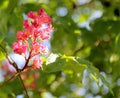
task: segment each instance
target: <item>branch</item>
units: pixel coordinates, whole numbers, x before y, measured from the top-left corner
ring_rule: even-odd
[[[14,75],[9,79],[3,83],[0,87],[1,88],[5,85],[11,80],[15,78],[15,77],[19,75],[19,73],[17,73]]]
[[[77,49],[73,52],[73,55],[75,55],[80,51],[83,49],[84,49],[85,46],[83,44],[83,46]]]
[[[31,57],[32,49],[29,54],[28,60],[27,58],[26,61],[25,65],[22,69],[22,71],[26,68],[28,64]]]
[[[22,79],[20,74],[18,75],[21,82],[23,86],[25,91],[28,98],[30,98],[28,94],[27,90]]]
[[[0,45],[0,48],[6,53],[6,57],[11,65],[17,70],[19,70],[17,65],[14,60],[10,57],[8,53],[2,45]]]

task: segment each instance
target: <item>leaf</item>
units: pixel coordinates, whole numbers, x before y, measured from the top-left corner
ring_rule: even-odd
[[[104,77],[100,74],[99,75],[99,76],[102,81],[109,89],[112,95],[114,95],[113,90],[112,92],[112,88],[110,84],[111,83],[108,83]]]
[[[86,68],[94,80],[98,83],[98,79],[100,78],[105,85],[108,86],[108,87],[113,95],[112,89],[108,81],[100,74],[98,69],[95,67],[94,67],[92,63],[86,60],[82,59],[78,57],[70,56],[62,55],[52,54],[48,57],[49,59],[49,60],[55,57],[56,57],[56,61],[54,58],[54,62],[51,63],[46,65],[45,69],[43,70],[46,72],[55,72],[60,71],[64,72],[66,76],[65,77],[69,80],[67,81],[75,82],[77,83],[81,81],[83,76],[83,72]]]
[[[13,43],[14,43],[16,39],[15,35],[7,35],[5,39],[4,40],[7,44],[8,45],[11,47]]]
[[[23,5],[22,5],[24,12],[27,13],[30,11],[39,11],[41,6],[39,3],[27,3]]]
[[[74,57],[70,56],[60,55],[52,54],[48,57],[48,61],[47,62],[49,61],[50,62],[50,58],[51,60],[55,60],[55,61],[51,63],[46,63],[48,64],[43,68],[45,72],[52,72],[63,71],[66,75],[67,73],[67,76],[70,81],[75,81],[73,82],[78,81],[80,81],[81,80],[83,75],[82,74],[84,70],[86,67],[84,64],[79,64],[79,63],[75,61]],[[54,58],[54,57],[56,57],[56,61]]]
[[[9,32],[8,31],[8,23],[10,19],[10,15],[14,10],[14,9],[16,6],[18,1],[16,0],[9,0],[9,1],[8,5],[6,9],[0,10],[0,32],[5,33]],[[13,2],[14,2],[14,3],[13,4]]]
[[[95,75],[91,73],[92,78],[98,83],[98,79]]]
[[[48,58],[48,60],[45,67],[42,68],[45,70],[42,70],[49,73],[50,72],[54,72],[61,71],[62,68],[65,62],[65,60],[63,59],[59,56],[60,57],[56,56],[58,54],[53,54],[55,55],[51,54]],[[52,60],[53,60],[53,61],[52,62]]]
[[[0,87],[0,91],[4,91],[7,95],[15,95],[13,94],[17,95],[23,92],[23,90],[24,90],[22,85],[21,84],[20,80],[17,78],[13,80],[8,82],[6,85],[1,88]],[[18,88],[19,88],[19,89],[18,90]],[[13,98],[13,97],[12,96],[12,98]]]
[[[86,65],[85,64],[81,64],[77,62],[76,62],[75,58],[71,56],[67,56],[63,55],[63,57],[66,61],[62,69],[62,71],[68,76],[66,76],[68,80],[69,81],[79,83],[81,80],[82,82],[83,72],[86,67]]]
[[[5,55],[1,50],[0,52],[0,60],[4,60],[5,59]]]
[[[5,13],[5,11],[0,11],[0,21],[1,19],[0,24],[0,32],[5,33],[8,31],[7,25],[9,17],[9,14]]]
[[[6,56],[5,51],[2,50],[0,46],[0,61],[5,59]]]
[[[87,65],[87,69],[88,71],[96,82],[98,82],[99,77],[100,78],[104,84],[108,87],[111,93],[113,94],[112,87],[111,89],[111,84],[100,74],[98,69],[91,64],[93,63],[90,63],[90,62],[83,59],[80,59],[78,56],[76,59],[79,63]]]
[[[7,96],[5,92],[0,91],[0,98],[7,98]]]
[[[74,51],[78,41],[77,37],[78,39],[78,34],[74,33],[77,28],[76,24],[68,17],[64,17],[62,20],[62,18],[58,18],[58,19],[62,25],[58,24],[55,24],[55,27],[60,29],[55,30],[53,39],[51,40],[52,48],[53,46],[52,51],[54,52],[58,52],[62,54],[70,55],[73,54],[73,50]]]
[[[0,44],[1,44],[5,37],[5,34],[0,32]]]
[[[17,30],[22,30],[23,26],[23,15],[22,17],[23,12],[21,11],[19,11],[19,8],[16,8],[17,11],[14,13],[10,15],[10,19],[9,22],[11,25],[11,26],[15,28],[15,31],[13,32],[17,32]]]

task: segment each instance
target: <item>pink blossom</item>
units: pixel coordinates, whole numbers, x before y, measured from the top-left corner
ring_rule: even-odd
[[[32,68],[37,69],[39,69],[41,67],[42,63],[42,62],[39,58],[35,58],[33,61],[33,63]]]
[[[53,30],[53,29],[51,25],[49,25],[49,26],[45,28],[41,27],[38,31],[39,31],[39,35],[42,40],[50,39],[50,34]]]
[[[20,54],[20,55],[24,53],[25,54],[27,50],[27,45],[23,44],[22,41],[23,40],[19,40],[13,44],[13,49],[15,53]]]
[[[26,35],[30,38],[33,37],[34,39],[34,33],[37,32],[36,28],[33,26],[29,26],[25,31]]]
[[[13,49],[15,53],[21,54],[26,52],[27,48],[29,49],[29,45],[30,47],[32,44],[32,48],[31,52],[32,50],[31,54],[34,55],[39,54],[37,53],[43,54],[47,52],[47,48],[46,48],[41,44],[37,42],[37,40],[38,38],[42,40],[50,39],[50,33],[51,33],[53,29],[51,23],[51,19],[44,10],[45,9],[41,9],[39,13],[39,14],[36,12],[29,12],[28,14],[28,18],[32,18],[31,25],[28,21],[28,19],[24,20],[24,24],[23,24],[25,28],[25,30],[23,31],[18,31],[16,37],[17,37],[19,41],[14,43],[13,45]],[[26,43],[26,41],[28,45],[23,44],[22,42]],[[31,42],[29,43],[28,41],[30,38]]]
[[[45,40],[49,40],[50,38],[51,33],[53,30],[51,22],[51,19],[44,10],[45,9],[40,9],[40,12],[39,13],[35,12],[32,11],[27,14],[27,16],[28,16],[26,20],[25,19],[23,24],[24,30],[22,31],[18,31],[16,36],[18,39],[18,41],[14,43],[12,47],[14,52],[21,55],[24,54],[24,57],[26,57],[26,62],[29,63],[29,59],[30,61],[32,57],[41,56],[47,53],[48,53],[48,48],[42,44],[44,41]],[[34,69],[39,68],[40,68],[41,64],[41,60],[40,60],[36,58],[31,60],[33,61],[33,67]],[[29,55],[28,60],[27,57],[27,53],[26,53],[27,51]],[[28,64],[26,64],[24,68],[27,68],[28,66]]]
[[[32,21],[32,25],[37,28],[37,27],[41,25],[40,21],[39,23],[39,18],[37,17],[34,21],[33,23]]]
[[[41,18],[41,22],[44,23],[49,23],[47,24],[51,23],[51,19],[44,10],[45,9],[41,8],[39,14],[39,18]]]
[[[46,47],[42,44],[40,44],[40,54],[43,54],[41,55],[46,54],[48,53],[48,48]]]
[[[39,35],[39,39],[40,38],[43,40],[50,39],[50,34],[53,30],[52,25],[47,25],[43,24],[43,25],[37,28],[37,32],[34,33],[34,34],[37,38]]]
[[[36,12],[32,12],[32,11],[28,13],[28,18],[30,18],[35,19],[38,15],[38,13]]]
[[[48,53],[48,49],[42,44],[39,44],[38,42],[34,42],[36,43],[33,43],[32,47],[32,51],[31,56],[32,57],[35,55],[40,54],[44,54]]]
[[[28,21],[29,20],[24,20],[23,26],[25,27],[23,28],[28,28],[30,25]]]
[[[32,51],[31,56],[32,56],[36,55],[40,53],[40,44],[38,42],[34,42],[36,43],[33,43],[32,47]]]
[[[26,32],[18,31],[16,37],[20,40],[26,40],[27,39],[27,35],[24,33]]]
[[[29,17],[30,17],[35,20],[33,22],[32,24],[37,28],[37,27],[42,25],[43,24],[50,24],[51,23],[51,19],[44,10],[45,9],[40,9],[40,11],[38,15],[35,15],[37,16],[33,18],[33,14],[35,13],[32,12],[28,14],[30,14]]]

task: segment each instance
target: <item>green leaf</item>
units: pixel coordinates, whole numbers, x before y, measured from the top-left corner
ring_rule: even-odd
[[[41,4],[39,3],[27,3],[23,5],[22,6],[22,7],[25,13],[28,13],[30,11],[39,11],[41,6]]]
[[[69,81],[78,83],[82,80],[83,74],[83,72],[86,67],[86,65],[85,64],[81,64],[76,61],[74,57],[70,56],[67,56],[63,55],[62,59],[63,57],[66,61],[64,65],[62,71],[68,76],[66,76],[68,80]]]
[[[16,38],[14,34],[12,35],[9,34],[9,36],[8,34],[4,40],[7,44],[8,45],[11,47],[12,45],[16,40]]]
[[[56,59],[54,59],[54,62],[51,63],[46,65],[44,69],[45,72],[54,72],[61,71],[65,73],[66,77],[68,80],[69,81],[78,83],[78,82],[82,80],[83,74],[83,72],[86,68],[90,74],[95,81],[95,82],[99,83],[98,82],[99,77],[105,85],[108,86],[108,87],[113,95],[112,89],[108,81],[100,74],[98,69],[95,67],[94,67],[92,63],[86,60],[82,59],[78,57],[70,56],[63,55],[51,54],[48,58],[49,63],[52,59],[53,60],[54,57],[56,57]]]
[[[1,50],[0,52],[0,60],[4,60],[5,59],[5,55]]]
[[[5,51],[2,50],[0,46],[0,61],[5,59],[6,56]]]
[[[109,89],[112,94],[113,96],[114,94],[112,88],[110,84],[111,83],[108,83],[104,77],[100,74],[99,75],[99,76],[102,81]]]
[[[5,33],[7,33],[8,29],[7,25],[9,17],[9,14],[5,13],[4,11],[0,11],[0,32]]]
[[[92,78],[98,83],[98,77],[95,76],[95,75],[91,73]]]
[[[0,91],[0,98],[8,98],[5,92]]]
[[[62,67],[64,66],[65,60],[61,58],[61,57],[56,54],[52,54],[48,57],[47,61],[46,66],[43,67],[43,71],[48,72],[54,72],[61,71]]]
[[[5,34],[0,32],[0,44],[2,44],[3,39],[4,41],[5,35]]]
[[[112,87],[111,89],[111,84],[100,74],[98,69],[92,65],[93,64],[88,61],[83,59],[80,59],[78,56],[76,59],[80,64],[84,64],[87,65],[87,69],[88,71],[96,82],[98,83],[98,79],[100,78],[104,84],[108,87],[111,93],[113,94]]]
[[[52,46],[53,47],[52,50],[53,52],[57,52],[58,54],[58,52],[62,54],[71,55],[73,54],[73,50],[74,51],[78,41],[77,38],[78,38],[78,34],[74,33],[76,29],[78,29],[75,23],[68,17],[63,17],[65,18],[58,18],[58,19],[62,25],[56,24],[55,25],[56,28],[60,28],[53,33],[54,35],[53,39],[51,40]]]

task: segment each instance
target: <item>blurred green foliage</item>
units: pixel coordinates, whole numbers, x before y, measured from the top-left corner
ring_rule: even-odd
[[[47,13],[51,16],[54,29],[54,32],[52,36],[51,43],[51,52],[55,54],[49,56],[47,60],[49,63],[43,65],[43,70],[39,70],[40,76],[37,80],[37,88],[33,89],[32,88],[28,89],[29,95],[33,98],[120,98],[120,5],[120,0],[0,0],[0,43],[7,51],[11,51],[11,45],[16,39],[15,35],[16,35],[17,30],[22,30],[23,28],[22,26],[25,14],[30,11],[39,11],[40,8],[44,8]],[[16,78],[0,89],[0,98],[16,98],[17,95],[21,94],[25,94],[24,90],[18,78]],[[4,54],[2,49],[0,49],[0,60],[4,60]],[[56,57],[55,61],[51,62],[49,61]]]

